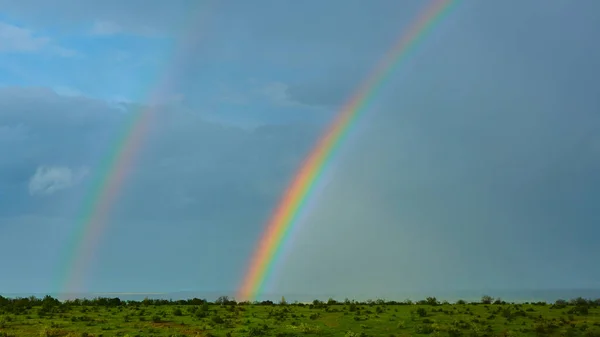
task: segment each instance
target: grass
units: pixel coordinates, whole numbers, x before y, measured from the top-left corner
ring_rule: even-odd
[[[364,303],[351,302],[341,303],[316,301],[310,305],[276,305],[266,302],[255,304],[228,302],[224,304],[214,304],[196,300],[195,304],[168,301],[114,302],[93,300],[61,303],[48,297],[44,300],[20,299],[10,300],[0,297],[0,337],[17,336],[70,336],[240,336],[276,336],[280,337],[303,336],[447,336],[451,337],[528,336],[600,337],[600,306],[595,302],[582,300],[556,305],[541,303],[512,304],[501,302],[494,304],[471,303],[463,304],[439,304],[435,299],[428,305],[425,300],[415,304],[377,301]]]

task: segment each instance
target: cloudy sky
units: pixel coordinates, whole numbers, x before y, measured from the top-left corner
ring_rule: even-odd
[[[69,250],[75,240],[87,201],[134,113],[152,108],[156,117],[141,141],[127,176],[118,191],[85,271],[83,288],[66,290],[105,292],[234,291],[242,279],[247,263],[269,216],[294,173],[327,124],[427,3],[419,0],[241,1],[172,0],[168,1],[0,0],[0,293],[36,293],[63,291]],[[600,46],[596,41],[600,26],[600,2],[593,0],[503,1],[464,1],[430,32],[375,96],[335,160],[323,188],[313,198],[313,206],[295,230],[264,291],[273,293],[387,296],[408,292],[465,290],[599,287],[600,226]]]

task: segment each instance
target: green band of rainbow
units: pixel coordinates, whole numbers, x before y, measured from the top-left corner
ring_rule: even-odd
[[[357,91],[339,112],[330,126],[303,163],[288,188],[267,225],[251,260],[249,266],[237,295],[239,300],[255,300],[272,271],[274,263],[283,245],[296,222],[308,199],[319,182],[324,171],[334,156],[337,149],[348,135],[351,127],[366,109],[367,104],[400,62],[405,58],[418,42],[451,7],[455,0],[434,0],[411,27],[408,32],[402,36]]]

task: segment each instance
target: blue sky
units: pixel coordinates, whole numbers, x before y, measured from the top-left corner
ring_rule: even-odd
[[[149,132],[117,201],[87,272],[84,292],[164,292],[184,290],[232,293],[238,285],[267,218],[296,169],[331,118],[425,5],[424,1],[345,0],[317,1],[148,1],[0,0],[0,266],[0,293],[55,292],[65,262],[61,252],[72,239],[84,198],[130,114],[148,105],[157,106],[157,122]],[[593,0],[548,0],[541,7],[537,1],[510,0],[489,2],[464,1],[423,39],[413,55],[404,61],[373,100],[366,114],[337,157],[327,181],[295,233],[266,290],[274,293],[385,296],[410,292],[467,290],[600,287],[600,271],[593,268],[598,256],[600,181],[600,47],[595,43],[600,27],[600,3]]]

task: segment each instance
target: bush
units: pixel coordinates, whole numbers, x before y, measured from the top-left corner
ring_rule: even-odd
[[[558,299],[560,300],[556,300],[554,304],[551,308],[562,309],[566,307],[567,307],[567,301],[566,301],[562,299]]]
[[[223,324],[225,322],[223,318],[217,315],[212,317],[212,322],[216,324]]]
[[[577,305],[577,306],[571,309],[568,313],[578,315],[587,315],[589,314],[589,310],[587,305]]]
[[[439,301],[435,298],[437,297],[427,297],[425,302],[426,302],[427,305],[435,306],[439,305]]]
[[[424,324],[417,326],[416,330],[417,334],[430,334],[434,332],[434,328],[429,324]]]
[[[208,315],[208,311],[206,311],[201,308],[200,308],[195,311],[194,315],[197,319],[201,319],[207,317]]]
[[[492,303],[494,300],[491,296],[485,295],[483,297],[482,295],[481,302],[483,304],[492,304]]]
[[[448,329],[448,333],[449,337],[458,337],[462,336],[462,331],[456,327],[452,326]]]
[[[593,328],[595,329],[590,329],[586,330],[583,334],[584,337],[600,337],[600,329],[597,329]]]

